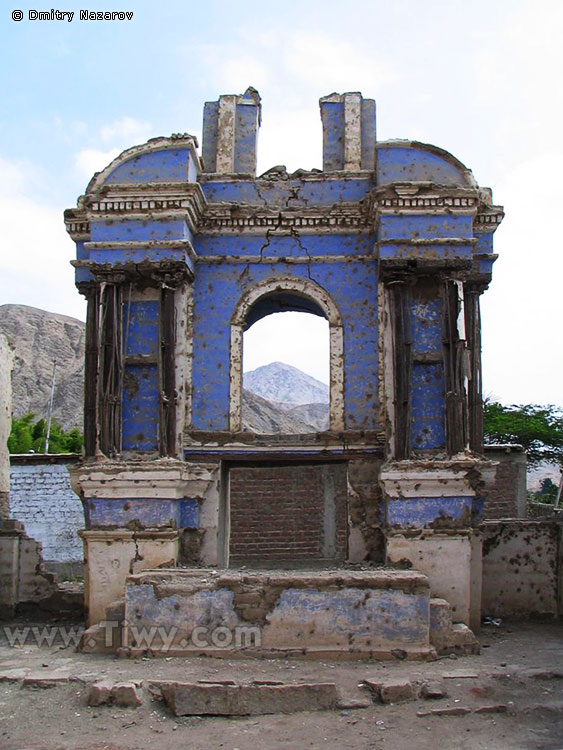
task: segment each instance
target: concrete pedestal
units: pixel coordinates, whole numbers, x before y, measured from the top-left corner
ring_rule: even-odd
[[[175,566],[178,556],[179,540],[177,531],[148,531],[137,532],[122,530],[92,530],[79,532],[84,544],[85,566],[85,604],[88,626],[93,625],[105,619],[106,607],[112,602],[123,598],[127,575],[160,566]]]
[[[451,605],[453,621],[466,624],[475,632],[479,631],[481,615],[482,543],[478,532],[470,531],[462,535],[431,533],[415,537],[408,537],[398,534],[387,538],[387,564],[404,566],[407,561],[415,569],[422,572],[428,577],[432,596],[444,599]]]

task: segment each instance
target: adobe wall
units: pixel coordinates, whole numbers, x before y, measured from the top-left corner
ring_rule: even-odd
[[[509,520],[505,521],[487,521],[482,525],[483,543],[483,568],[482,611],[485,616],[505,618],[562,615],[561,602],[563,575],[562,540],[563,524],[550,521],[535,521]]]

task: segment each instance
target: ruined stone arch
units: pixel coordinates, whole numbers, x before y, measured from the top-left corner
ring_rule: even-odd
[[[334,431],[344,430],[344,379],[343,356],[343,327],[341,315],[331,296],[319,285],[311,280],[292,277],[278,277],[261,282],[245,292],[239,300],[231,318],[230,359],[230,431],[240,431],[242,427],[242,375],[243,333],[249,327],[248,316],[258,303],[268,298],[282,297],[286,295],[303,298],[306,310],[308,301],[309,305],[318,309],[308,311],[323,315],[329,323],[330,349],[330,383],[329,430]],[[255,319],[260,319],[269,313],[264,313]]]

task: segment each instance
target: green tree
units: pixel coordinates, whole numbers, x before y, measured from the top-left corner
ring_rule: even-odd
[[[505,406],[496,402],[486,402],[484,406],[484,431],[486,443],[516,443],[522,445],[527,453],[527,458],[529,466],[535,466],[544,461],[556,463],[563,467],[563,412],[561,408],[550,405],[546,406],[534,405],[515,405]]]
[[[558,464],[563,473],[563,409],[550,405],[545,406],[535,405],[515,405],[505,406],[496,402],[484,402],[484,427],[485,443],[516,443],[522,445],[526,450],[528,466],[533,467],[543,462]],[[545,480],[539,493],[528,493],[529,500],[551,504],[561,503],[563,480],[563,475],[558,489],[550,480]]]
[[[35,415],[30,413],[18,419],[14,418],[12,422],[11,432],[8,442],[9,453],[27,453],[32,450],[37,453],[44,453],[47,424],[43,418],[33,422]],[[72,429],[67,433],[57,421],[53,420],[51,426],[48,452],[52,454],[57,453],[80,453],[83,445],[83,436],[77,428]]]
[[[28,453],[33,447],[33,441],[31,421],[35,415],[28,414],[21,418],[12,420],[11,432],[7,443],[10,454],[17,453]]]

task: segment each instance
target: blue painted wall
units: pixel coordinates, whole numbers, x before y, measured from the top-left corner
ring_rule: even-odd
[[[86,250],[82,241],[77,242],[77,258],[104,265],[181,260],[194,272],[192,428],[205,430],[226,430],[229,426],[230,321],[241,296],[260,282],[284,276],[310,279],[329,294],[339,310],[344,324],[345,427],[349,429],[380,429],[378,414],[378,264],[399,260],[459,260],[485,274],[490,273],[491,232],[474,233],[472,216],[431,213],[431,206],[427,215],[381,215],[376,232],[330,234],[330,225],[275,236],[251,234],[192,235],[184,218],[160,218],[147,210],[146,218],[91,218],[91,242],[108,243],[108,247]],[[442,150],[407,141],[375,144],[375,101],[361,100],[361,161],[364,174],[300,174],[257,180],[250,175],[235,179],[208,174],[216,169],[218,102],[205,104],[203,155],[206,167],[200,176],[190,148],[172,142],[155,151],[155,143],[118,165],[107,175],[106,184],[181,183],[199,181],[207,201],[265,207],[274,217],[280,212],[359,203],[375,188],[411,179],[446,186],[471,187],[475,185],[462,163]],[[126,367],[123,397],[123,448],[151,451],[158,447],[159,394],[158,384],[158,303],[133,302],[124,329]],[[445,446],[441,302],[437,289],[433,299],[413,302],[411,313],[411,334],[413,346],[411,444],[414,449],[441,449]],[[249,92],[236,105],[234,172],[252,172],[255,155],[258,106]],[[344,103],[321,102],[325,127],[324,146],[325,169],[341,170],[344,157]],[[321,256],[346,258],[348,262],[290,263],[285,259],[307,261]],[[194,266],[182,244],[189,240],[202,261]],[[275,262],[244,263],[242,256],[279,259]],[[77,269],[77,282],[92,278],[89,270]],[[230,258],[228,263],[205,263],[210,256]],[[164,247],[165,242],[178,242],[179,247]],[[131,243],[127,248],[111,245],[124,242]]]
[[[377,385],[378,358],[377,289],[376,260],[354,263],[340,262],[307,266],[282,263],[272,264],[230,264],[223,266],[199,264],[194,284],[193,397],[193,428],[205,430],[226,430],[229,426],[229,404],[230,320],[243,293],[260,282],[283,275],[312,280],[329,293],[337,306],[344,322],[345,422],[348,429],[374,429],[378,426]],[[276,238],[276,247],[282,257],[301,251],[291,237]],[[370,245],[368,238],[341,238],[342,246],[351,243]],[[258,247],[257,237],[245,239],[245,254]],[[312,250],[317,246],[318,238],[310,236],[303,239]],[[339,237],[323,238],[322,245],[338,242]],[[241,252],[233,239],[234,252]],[[221,237],[223,250],[228,242]],[[210,238],[205,243],[210,245],[215,241]]]
[[[198,500],[194,498],[173,499],[139,498],[130,499],[120,498],[94,498],[88,500],[86,509],[90,528],[125,527],[132,524],[145,528],[169,527],[174,528],[198,528],[200,519],[200,506]]]
[[[453,526],[460,525],[464,526],[477,525],[482,517],[484,503],[483,498],[471,496],[449,496],[445,497],[404,497],[386,500],[387,516],[387,526],[397,528],[439,528],[443,526]]]
[[[122,405],[122,446],[124,450],[156,450],[158,445],[159,401],[158,357],[159,339],[159,301],[126,301],[123,310],[123,349],[125,362],[124,383]],[[143,363],[127,361],[129,357],[145,357]]]
[[[107,184],[130,184],[145,183],[194,182],[197,177],[197,168],[194,162],[190,149],[178,147],[149,152],[134,156],[125,162],[117,166],[106,178]]]
[[[394,182],[415,181],[427,181],[443,185],[458,185],[467,186],[468,182],[464,172],[465,168],[462,164],[449,155],[442,154],[429,148],[424,148],[422,144],[396,141],[398,142],[382,142],[377,145],[376,164],[378,185],[390,184]]]
[[[431,299],[414,299],[411,306],[410,323],[413,361],[411,377],[412,396],[411,407],[411,449],[416,450],[438,449],[445,447],[445,395],[444,372],[442,359],[443,353],[443,329],[442,325],[443,305],[441,297],[437,296]],[[437,286],[435,294],[440,294]],[[441,361],[428,361],[429,358]]]

